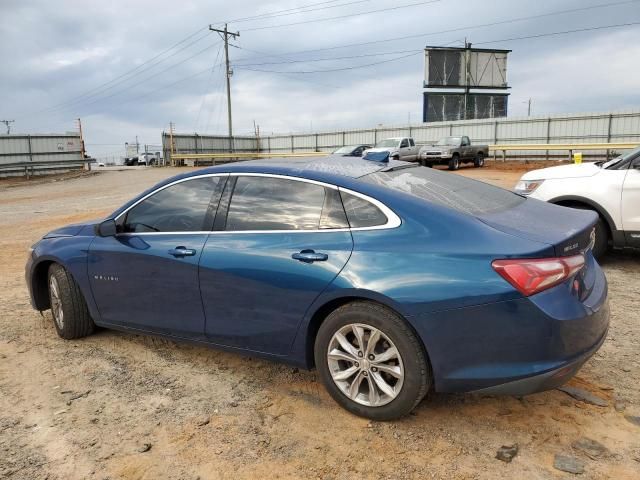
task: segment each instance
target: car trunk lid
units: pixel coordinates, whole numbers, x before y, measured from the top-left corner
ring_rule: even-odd
[[[507,209],[476,215],[478,219],[491,227],[514,236],[552,245],[557,257],[574,255],[588,249],[592,243],[594,226],[598,219],[597,213],[589,210],[581,210],[558,206],[534,199],[527,200]]]

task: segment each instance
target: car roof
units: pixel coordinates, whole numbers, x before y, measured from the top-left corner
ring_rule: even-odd
[[[185,179],[209,174],[224,173],[255,173],[281,175],[296,177],[317,181],[348,188],[355,188],[363,193],[374,192],[379,192],[382,187],[366,182],[361,182],[356,179],[375,173],[419,166],[415,163],[393,160],[386,162],[378,162],[355,157],[346,157],[339,155],[329,155],[314,157],[298,157],[276,158],[228,163],[212,167],[207,167],[171,177],[153,186],[120,207],[111,215],[115,217],[139,199],[168,184]],[[385,188],[388,194],[396,194],[391,190]]]
[[[390,160],[386,162],[378,162],[355,157],[347,157],[332,155],[327,156],[274,158],[229,163],[218,166],[205,168],[190,173],[184,176],[195,176],[210,173],[255,173],[276,174],[294,176],[315,180],[339,183],[340,178],[356,179],[380,171],[387,171],[415,166],[413,163],[395,160]]]

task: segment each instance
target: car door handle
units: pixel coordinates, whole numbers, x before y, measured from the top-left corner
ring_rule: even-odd
[[[317,253],[313,250],[302,250],[301,252],[292,254],[292,258],[306,263],[312,263],[316,261],[325,261],[328,259],[328,255],[324,253]]]
[[[178,246],[173,249],[169,250],[168,253],[173,256],[179,258],[189,256],[195,256],[197,250],[193,249],[189,249],[183,246]]]

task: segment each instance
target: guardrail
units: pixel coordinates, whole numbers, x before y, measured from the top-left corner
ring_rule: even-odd
[[[96,159],[78,159],[76,160],[42,161],[40,162],[19,162],[3,164],[0,164],[0,177],[11,175],[22,174],[28,178],[37,172],[49,170],[62,170],[74,168],[82,168],[86,170],[91,170],[91,164],[96,163]]]
[[[286,153],[245,152],[230,152],[226,153],[209,153],[187,154],[181,154],[177,153],[171,154],[171,162],[186,160],[193,160],[195,165],[197,165],[198,160],[211,160],[215,166],[215,159],[227,159],[232,162],[247,159],[274,158],[297,158],[325,156],[330,154],[327,152],[308,152]]]
[[[605,150],[624,150],[636,148],[639,144],[637,143],[577,143],[575,144],[501,144],[489,145],[489,150],[493,152],[502,152],[503,159],[506,159],[506,151],[569,151],[569,159],[572,159],[574,151]],[[306,152],[284,153],[246,152],[224,152],[222,153],[172,154],[172,160],[193,160],[212,159],[215,164],[215,159],[239,159],[272,158],[287,158],[325,156],[331,154],[328,152]]]
[[[502,152],[503,160],[506,160],[506,151],[569,151],[569,161],[573,158],[573,151],[604,150],[608,151],[613,150],[624,150],[636,148],[639,144],[637,143],[577,143],[575,144],[503,144],[489,145],[489,150],[495,152]]]
[[[255,158],[260,157],[264,158],[279,157],[308,157],[329,155],[329,152],[307,152],[285,153],[246,152],[226,152],[224,153],[209,153],[187,154],[183,154],[175,153],[170,155],[174,159],[192,159],[215,158]]]

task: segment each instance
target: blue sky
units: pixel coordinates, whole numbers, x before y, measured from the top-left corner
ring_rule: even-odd
[[[527,100],[532,97],[533,115],[630,109],[640,107],[640,25],[523,39],[535,35],[611,25],[640,22],[640,3],[600,0],[527,1],[523,0],[446,0],[423,2],[418,0],[180,1],[6,1],[0,3],[0,53],[5,63],[0,75],[0,118],[15,119],[14,132],[62,132],[75,129],[74,118],[82,117],[89,153],[100,155],[121,152],[124,141],[159,144],[161,131],[173,120],[179,132],[226,133],[226,109],[222,68],[218,65],[223,57],[219,37],[206,26],[230,20],[230,29],[241,32],[231,48],[234,130],[238,134],[253,132],[254,119],[264,133],[354,128],[421,120],[424,45],[462,45],[465,38],[479,46],[511,49],[508,78],[511,87],[510,116],[526,116]]]

